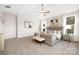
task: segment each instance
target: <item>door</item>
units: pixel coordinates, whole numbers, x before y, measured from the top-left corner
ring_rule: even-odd
[[[17,16],[13,15],[7,13],[3,13],[3,17],[2,28],[2,32],[5,39],[14,38],[16,38],[16,17]]]

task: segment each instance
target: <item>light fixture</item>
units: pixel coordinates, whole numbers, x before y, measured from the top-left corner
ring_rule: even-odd
[[[51,12],[45,9],[44,8],[44,4],[41,4],[42,8],[41,9],[41,15],[47,16],[46,15],[48,14],[46,13],[50,13]]]
[[[7,8],[11,8],[11,6],[7,5],[3,7]]]

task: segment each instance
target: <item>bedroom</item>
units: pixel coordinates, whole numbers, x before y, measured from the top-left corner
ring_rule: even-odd
[[[11,55],[18,55],[16,54],[25,55],[48,55],[52,54],[51,55],[55,54],[59,55],[59,54],[63,55],[62,54],[72,55],[70,54],[79,54],[78,51],[79,53],[79,42],[78,44],[79,40],[79,27],[78,29],[79,23],[78,19],[79,17],[79,4],[0,4],[0,39],[1,37],[0,42],[1,42],[0,47],[1,52],[0,54],[7,55],[7,54],[9,55],[13,54]],[[45,39],[45,43],[40,44],[39,42],[33,41],[31,40],[35,40],[35,39],[39,41],[39,39]]]

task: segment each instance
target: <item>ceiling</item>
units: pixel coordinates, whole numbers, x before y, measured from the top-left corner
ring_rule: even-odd
[[[41,4],[0,4],[0,10],[3,11],[10,13],[19,14],[17,13],[28,14],[28,13],[36,16],[39,16],[41,11]],[[79,4],[44,4],[44,8],[50,11],[49,15],[51,16],[52,15],[53,16],[60,15],[64,13],[69,13],[75,11],[79,9]],[[6,6],[7,5],[11,6],[11,8],[7,8],[3,7]]]

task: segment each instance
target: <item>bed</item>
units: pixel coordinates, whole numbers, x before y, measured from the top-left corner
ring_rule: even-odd
[[[48,45],[52,46],[58,42],[59,42],[60,39],[61,41],[61,33],[59,32],[55,33],[41,33],[40,36],[41,37],[45,38],[45,43]]]

